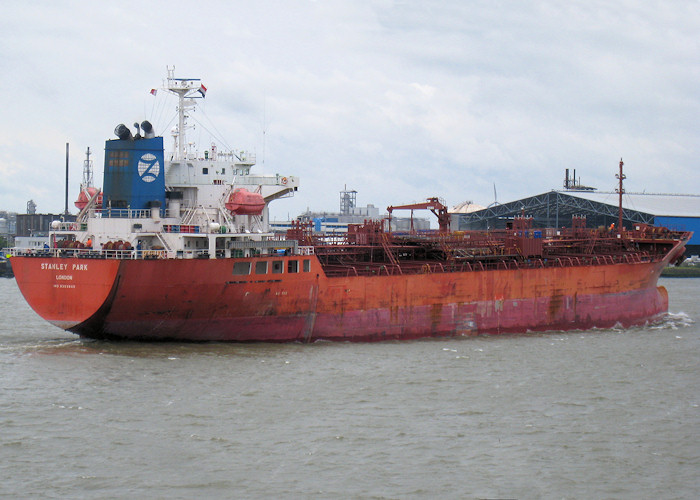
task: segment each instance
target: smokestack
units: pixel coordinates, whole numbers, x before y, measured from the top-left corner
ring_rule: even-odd
[[[155,133],[152,125],[149,121],[145,120],[141,123],[141,129],[143,130],[145,139],[146,138],[153,138],[155,137]]]
[[[120,124],[115,128],[114,132],[117,137],[122,140],[129,140],[133,139],[131,132],[124,124]]]

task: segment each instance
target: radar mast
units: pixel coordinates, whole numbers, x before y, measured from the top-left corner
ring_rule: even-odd
[[[183,160],[186,156],[186,133],[188,112],[196,107],[195,99],[200,99],[204,97],[206,92],[206,87],[202,84],[200,79],[184,78],[175,78],[174,73],[175,67],[167,67],[168,76],[165,90],[178,96],[178,126],[175,135],[176,147],[174,153],[174,160]]]

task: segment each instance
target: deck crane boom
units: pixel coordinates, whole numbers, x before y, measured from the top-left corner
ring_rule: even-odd
[[[415,232],[413,225],[412,211],[418,209],[426,209],[431,211],[438,217],[439,232],[444,233],[449,232],[450,216],[448,212],[448,208],[436,197],[428,198],[427,202],[387,207],[387,211],[389,215],[389,225],[391,228],[391,218],[393,210],[404,209],[411,210],[411,233]]]

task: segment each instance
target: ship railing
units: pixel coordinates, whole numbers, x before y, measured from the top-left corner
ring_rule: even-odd
[[[187,160],[194,160],[216,162],[230,162],[237,165],[250,166],[255,165],[256,161],[256,155],[257,154],[241,150],[235,150],[225,151],[219,150],[212,154],[210,150],[203,151],[194,151],[186,152],[184,159]],[[171,158],[177,153],[168,152]]]
[[[277,240],[271,239],[258,241],[252,240],[235,240],[228,243],[229,248],[233,250],[250,250],[255,251],[258,253],[275,253],[273,252],[298,255],[300,254],[298,250],[298,242],[295,240]],[[311,255],[314,253],[307,253],[306,255]]]
[[[101,214],[102,218],[122,218],[137,219],[152,218],[152,209],[117,209],[108,207],[102,209]],[[159,215],[163,216],[164,214],[162,209],[159,209]]]
[[[410,263],[402,262],[397,267],[387,263],[378,268],[376,264],[369,266],[350,265],[346,266],[338,265],[330,267],[331,275],[358,275],[381,274],[386,266],[387,274],[399,272],[403,274],[416,274],[462,272],[484,271],[491,270],[508,270],[531,269],[553,267],[580,267],[590,265],[610,265],[624,263],[635,264],[653,261],[652,257],[646,252],[640,252],[631,254],[590,256],[557,256],[548,258],[506,259],[490,261],[473,260],[469,261],[465,260],[448,263],[428,263],[424,262]]]
[[[235,185],[246,185],[251,186],[255,185],[260,186],[264,185],[271,186],[285,186],[288,182],[287,177],[280,175],[265,175],[261,176],[251,175],[236,177]]]
[[[127,250],[101,250],[101,258],[110,259],[118,259],[122,260],[127,259],[164,259],[172,257],[172,253],[167,250],[155,250],[151,249],[145,250],[132,248]]]
[[[12,256],[43,257],[68,257],[102,259],[210,259],[209,249],[174,250],[165,248],[142,249],[133,247],[121,249],[63,248],[28,248],[12,247],[3,250],[3,255]],[[313,255],[313,247],[296,247],[296,241],[233,241],[230,248],[231,253],[235,258],[234,251],[242,251],[249,250],[251,255],[289,255],[306,256]],[[226,254],[223,249],[217,249],[216,257],[221,258]]]
[[[458,261],[449,263],[435,262],[399,263],[399,265],[388,263],[324,265],[327,276],[357,276],[441,273],[452,272],[519,269],[554,267],[578,267],[588,265],[639,264],[654,261],[654,257],[647,252],[636,252],[627,254],[612,255],[606,254],[588,257],[564,256],[534,258],[523,260],[507,259],[485,262],[480,260]],[[13,247],[2,249],[3,255],[10,256],[49,257],[71,257],[91,259],[206,259],[210,257],[209,249],[180,250],[131,248],[127,249],[99,250],[88,248],[29,248]],[[275,252],[291,255],[314,255],[314,247],[303,246],[295,247],[296,241],[292,240],[286,242],[270,240],[261,242],[245,241],[232,242],[231,250],[251,249],[255,254]]]
[[[444,273],[448,271],[442,262],[425,262],[417,261],[419,262],[408,263],[404,263],[394,266],[400,270],[401,274],[423,274]]]
[[[37,249],[23,248],[9,248],[3,251],[5,255],[15,256],[38,257],[50,258],[57,257],[63,258],[70,257],[88,259],[154,259],[173,258],[175,254],[166,250],[142,250],[133,248],[116,250],[98,250],[87,248],[41,248]]]
[[[21,256],[45,256],[49,257],[54,255],[52,249],[32,248],[28,248],[13,247],[9,248],[4,248],[2,251],[4,256],[8,257]]]
[[[326,276],[331,277],[373,276],[379,276],[383,275],[388,276],[399,275],[404,274],[401,266],[389,264],[378,264],[339,265],[323,265]]]
[[[51,227],[51,231],[60,232],[83,231],[87,231],[87,223],[83,222],[73,221],[75,222],[64,222],[52,222]]]
[[[11,247],[13,248],[9,248],[3,249],[3,254],[7,257],[13,256],[50,257],[55,256],[56,249],[29,248]]]
[[[130,258],[133,250],[95,250],[87,248],[45,248],[41,249],[21,248],[11,248],[7,250],[6,255],[16,256],[37,257],[67,257],[90,258],[98,259],[111,258]]]

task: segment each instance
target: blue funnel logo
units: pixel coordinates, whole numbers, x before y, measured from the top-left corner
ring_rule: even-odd
[[[160,165],[155,155],[148,153],[141,157],[138,163],[138,170],[140,178],[145,182],[152,182],[156,180],[160,172]]]

